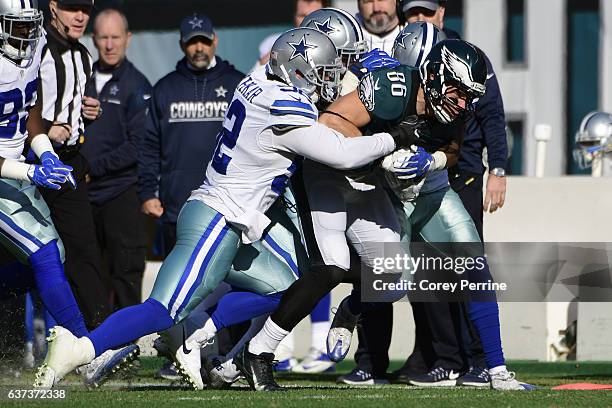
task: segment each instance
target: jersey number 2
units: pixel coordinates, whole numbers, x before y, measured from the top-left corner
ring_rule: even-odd
[[[225,175],[229,164],[232,158],[226,154],[222,152],[222,146],[226,146],[230,150],[234,148],[237,142],[246,114],[245,106],[238,100],[236,98],[231,104],[226,114],[221,132],[218,135],[217,145],[212,160],[212,167],[219,173]],[[231,129],[225,128],[227,124]]]
[[[14,137],[18,129],[21,134],[25,133],[26,129],[27,114],[19,120],[19,112],[23,109],[24,105],[29,106],[37,89],[37,79],[26,85],[25,92],[25,99],[21,90],[17,88],[4,92],[0,93],[0,139],[10,139]]]

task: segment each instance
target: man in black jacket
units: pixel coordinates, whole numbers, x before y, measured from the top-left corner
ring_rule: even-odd
[[[138,191],[144,213],[155,218],[161,218],[165,254],[169,253],[176,241],[176,224],[179,210],[189,196],[190,192],[198,187],[204,178],[206,168],[216,146],[216,136],[221,131],[223,118],[236,87],[244,75],[227,62],[214,55],[219,39],[214,32],[211,20],[205,15],[195,14],[182,20],[180,31],[181,35],[180,46],[186,56],[177,63],[176,70],[163,78],[154,86],[145,136],[139,146],[139,176]]]
[[[125,16],[117,10],[107,9],[97,15],[94,26],[94,41],[100,58],[93,66],[93,80],[88,83],[86,94],[100,100],[104,114],[96,121],[86,127],[87,140],[81,151],[90,164],[87,180],[98,242],[103,254],[107,256],[107,263],[112,284],[113,306],[120,308],[140,303],[147,245],[146,218],[141,212],[136,190],[137,178],[137,146],[144,133],[147,107],[151,91],[151,84],[126,58],[126,52],[131,36]]]

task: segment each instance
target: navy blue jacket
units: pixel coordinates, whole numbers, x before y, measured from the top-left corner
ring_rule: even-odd
[[[164,209],[161,221],[175,223],[180,209],[192,191],[201,185],[204,179],[206,167],[211,158],[216,145],[216,137],[222,127],[222,122],[236,87],[244,75],[227,62],[216,56],[216,66],[203,72],[190,70],[185,57],[177,63],[176,70],[162,78],[154,87],[151,100],[151,108],[147,119],[146,134],[140,144],[138,170],[139,174],[138,191],[141,202],[158,196]]]
[[[506,167],[508,150],[505,127],[505,116],[503,102],[500,89],[491,63],[486,55],[485,56],[489,77],[486,83],[486,91],[484,96],[477,102],[474,117],[468,121],[463,143],[461,147],[459,162],[451,171],[457,173],[466,173],[482,175],[485,170],[482,160],[483,147],[487,147],[487,157],[489,169]],[[447,37],[459,39],[459,35],[452,30],[444,29]]]
[[[151,86],[147,79],[126,59],[117,67],[111,70],[112,76],[98,95],[94,80],[88,81],[85,94],[100,100],[103,112],[100,118],[88,124],[85,129],[85,141],[81,151],[90,164],[89,174],[92,179],[88,187],[90,201],[97,205],[103,205],[137,183],[137,143],[144,135],[146,112],[149,102]],[[94,73],[99,69],[98,61],[94,65]]]

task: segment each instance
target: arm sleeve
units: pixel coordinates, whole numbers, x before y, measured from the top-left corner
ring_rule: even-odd
[[[265,132],[260,135],[260,140],[264,148],[269,148],[294,153],[337,169],[346,170],[361,167],[393,151],[395,147],[394,139],[387,133],[381,133],[366,137],[346,138],[341,134],[319,123],[315,123],[311,126],[297,127],[283,133]]]
[[[141,202],[157,197],[159,186],[159,179],[161,168],[161,151],[160,147],[161,143],[160,137],[161,133],[161,121],[160,96],[153,92],[150,102],[150,107],[145,119],[145,130],[141,139],[137,141],[138,147],[138,192]]]
[[[476,109],[475,118],[483,135],[484,143],[487,147],[489,168],[506,168],[508,150],[505,127],[506,126],[503,102],[501,92],[494,72],[491,64],[487,57],[486,61],[488,70],[490,76],[487,81],[487,89],[485,94],[478,103]]]
[[[126,138],[124,143],[108,154],[98,157],[90,163],[91,168],[90,173],[92,177],[98,177],[125,169],[135,165],[137,163],[138,149],[138,141],[144,138],[146,130],[146,113],[150,96],[151,86],[148,81],[145,80],[129,95],[126,106],[126,125],[125,134]]]

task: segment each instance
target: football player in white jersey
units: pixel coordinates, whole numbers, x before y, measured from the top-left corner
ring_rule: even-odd
[[[316,30],[299,28],[286,32],[274,44],[265,79],[261,80],[248,76],[241,82],[228,109],[216,152],[208,166],[203,186],[193,192],[180,214],[177,227],[177,244],[162,266],[157,278],[150,298],[141,304],[123,309],[113,314],[99,327],[86,336],[78,338],[62,327],[55,327],[44,364],[40,367],[35,387],[50,387],[77,366],[90,362],[94,357],[115,346],[127,343],[148,334],[165,330],[181,320],[229,274],[233,261],[243,244],[256,243],[273,250],[278,243],[267,239],[271,222],[266,213],[285,188],[288,180],[303,157],[340,169],[349,169],[363,166],[403,145],[408,143],[406,132],[380,133],[370,137],[350,139],[316,122],[318,115],[314,100],[334,100],[338,94],[342,67],[335,47],[328,37]]]
[[[72,168],[62,163],[54,152],[45,130],[41,115],[41,104],[36,94],[41,54],[45,42],[42,26],[43,17],[37,6],[36,0],[0,0],[0,241],[22,264],[30,267],[36,288],[44,305],[57,322],[79,337],[88,333],[81,314],[63,270],[64,249],[50,216],[49,209],[36,187],[59,189],[66,183],[74,187],[75,181],[71,173]],[[83,372],[85,382],[94,377],[99,382],[106,380],[111,372],[124,365],[124,359],[137,351],[137,346],[132,345],[118,350],[112,350],[87,367]],[[41,164],[25,164],[22,154],[27,140],[31,149],[40,160]],[[13,270],[0,273],[5,290]],[[16,267],[12,263],[6,269]],[[18,286],[24,282],[14,282]]]

